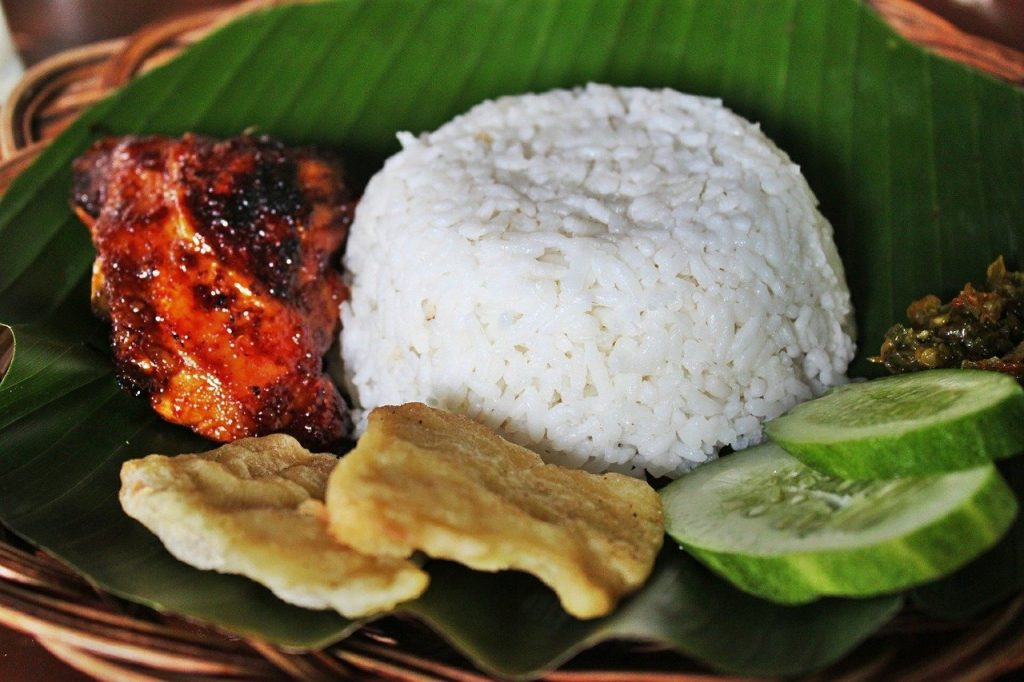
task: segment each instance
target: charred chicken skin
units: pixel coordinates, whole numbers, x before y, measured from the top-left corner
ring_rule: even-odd
[[[276,432],[289,433],[313,450],[329,448],[347,435],[349,423],[345,402],[323,368],[323,357],[339,331],[339,303],[349,294],[334,264],[348,230],[354,205],[344,184],[340,165],[318,151],[289,148],[270,138],[243,136],[223,141],[189,134],[179,139],[152,136],[112,138],[98,142],[75,162],[72,204],[90,231],[97,254],[93,269],[92,292],[93,309],[112,323],[112,344],[120,385],[147,399],[161,416],[219,442]]]

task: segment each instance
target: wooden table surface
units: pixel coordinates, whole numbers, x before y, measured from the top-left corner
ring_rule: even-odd
[[[3,0],[2,5],[7,17],[15,45],[27,66],[68,48],[129,34],[150,22],[196,11],[235,4],[234,0]],[[1024,51],[1024,0],[978,0],[968,3],[958,0],[915,0],[920,4],[944,16],[964,30]],[[91,679],[60,662],[29,637],[0,626],[0,680],[7,682],[77,682]]]

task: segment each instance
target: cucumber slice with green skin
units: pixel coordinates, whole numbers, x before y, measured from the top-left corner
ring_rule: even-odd
[[[918,372],[836,387],[820,398],[803,403],[765,425],[765,433],[798,459],[823,472],[849,479],[893,478],[959,470],[974,467],[1024,451],[1024,391],[1012,377],[991,371],[946,369]]]
[[[668,534],[694,556],[742,590],[779,603],[800,604],[825,596],[865,597],[893,592],[947,575],[996,543],[1008,528],[1016,514],[1017,504],[1012,492],[992,464],[957,472],[924,477],[868,481],[843,480],[815,471],[787,454],[780,446],[770,443],[725,456],[696,469],[661,490]]]

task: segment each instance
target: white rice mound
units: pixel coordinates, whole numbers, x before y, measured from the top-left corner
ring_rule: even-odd
[[[399,134],[402,148],[369,183],[352,227],[344,264],[351,276],[352,298],[342,306],[342,351],[347,383],[359,408],[418,401],[473,416],[554,462],[596,471],[610,470],[676,476],[715,456],[722,446],[742,448],[762,440],[762,422],[842,381],[853,352],[851,303],[830,227],[797,167],[755,126],[713,101],[672,91],[593,86],[486,101],[428,135]]]

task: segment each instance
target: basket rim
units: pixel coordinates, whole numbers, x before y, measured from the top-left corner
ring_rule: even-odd
[[[47,58],[29,68],[12,90],[0,109],[0,156],[5,162],[28,147],[24,130],[26,122],[30,123],[35,112],[32,101],[64,85],[60,78],[87,64],[104,63],[123,50],[130,41],[126,38],[117,38],[67,50]],[[102,95],[98,92],[92,100],[81,103],[83,107],[100,99]]]

